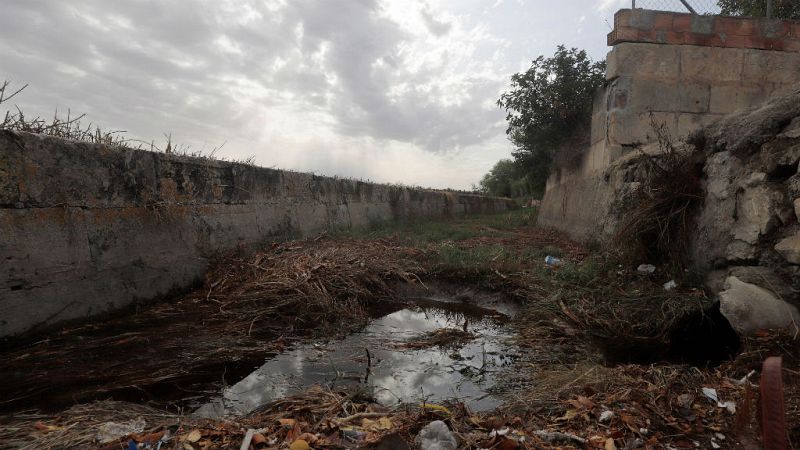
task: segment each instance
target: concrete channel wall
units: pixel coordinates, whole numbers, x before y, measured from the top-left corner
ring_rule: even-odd
[[[559,168],[551,172],[539,216],[539,224],[559,228],[583,240],[602,240],[615,228],[609,222],[609,208],[618,194],[626,160],[639,149],[658,142],[653,124],[663,128],[676,144],[692,132],[734,112],[761,104],[770,98],[790,92],[800,83],[800,24],[779,20],[702,16],[669,12],[625,9],[615,14],[615,27],[608,37],[608,44],[613,47],[607,58],[606,87],[596,94],[593,111],[591,143],[577,167]]]
[[[242,164],[176,156],[131,149],[117,149],[16,132],[0,131],[0,336],[15,335],[68,320],[100,314],[185,290],[202,280],[210,260],[221,251],[332,230],[391,222],[433,219],[505,211],[513,205],[506,199],[376,184],[268,169]]]

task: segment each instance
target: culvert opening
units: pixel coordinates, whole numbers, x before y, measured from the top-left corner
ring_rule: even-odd
[[[721,314],[718,303],[705,310],[701,310],[688,315],[677,321],[662,336],[641,338],[629,337],[596,337],[595,341],[602,353],[605,361],[608,365],[629,364],[649,364],[661,362],[683,363],[703,367],[713,367],[736,356],[741,348],[741,340],[726,318]]]

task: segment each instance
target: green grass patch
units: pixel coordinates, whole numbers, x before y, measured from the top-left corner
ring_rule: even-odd
[[[487,214],[455,219],[423,221],[396,224],[378,223],[368,227],[359,227],[340,232],[335,236],[364,239],[393,238],[407,245],[418,247],[423,247],[429,244],[452,241],[456,242],[475,237],[503,235],[511,229],[535,225],[537,209],[533,208],[525,208],[497,214]]]

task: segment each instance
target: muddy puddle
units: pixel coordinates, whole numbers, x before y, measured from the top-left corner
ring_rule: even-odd
[[[385,406],[411,402],[436,402],[448,399],[458,399],[476,411],[492,409],[499,405],[500,399],[492,394],[496,377],[516,359],[517,352],[511,341],[512,333],[508,323],[515,311],[514,305],[490,296],[465,298],[451,295],[409,295],[403,304],[374,315],[374,319],[363,329],[341,339],[310,343],[296,347],[268,360],[259,368],[237,383],[224,389],[222,395],[198,407],[194,414],[201,417],[214,417],[245,414],[271,401],[302,391],[315,384],[334,388],[362,388]]]

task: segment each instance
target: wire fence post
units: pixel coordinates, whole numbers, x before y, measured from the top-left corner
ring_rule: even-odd
[[[697,15],[697,13],[691,5],[685,0],[680,0],[683,5],[694,15]]]
[[[632,5],[631,9],[636,9],[636,0],[632,0]]]
[[[771,19],[773,14],[773,0],[767,0],[766,13],[766,17],[770,19]]]

